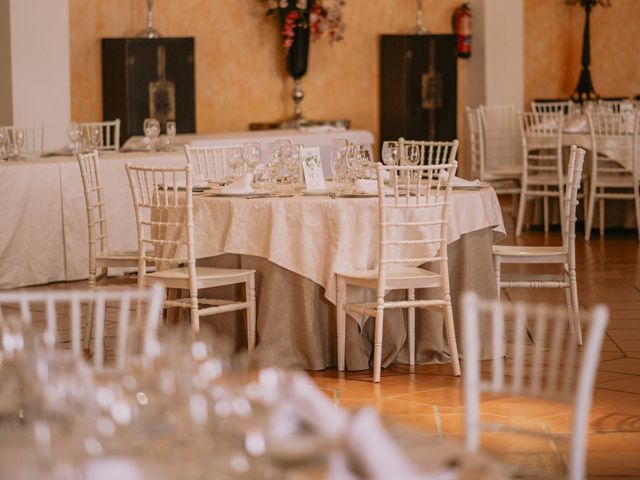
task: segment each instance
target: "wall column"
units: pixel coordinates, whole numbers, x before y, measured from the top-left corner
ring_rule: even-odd
[[[0,76],[0,93],[2,100],[0,107],[0,123],[18,126],[33,126],[45,124],[46,128],[45,141],[45,149],[57,148],[67,144],[67,127],[70,120],[69,18],[68,0],[0,0],[0,57],[3,67]]]

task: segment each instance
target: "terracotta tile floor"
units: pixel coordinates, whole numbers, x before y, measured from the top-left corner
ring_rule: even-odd
[[[610,321],[600,363],[591,415],[588,451],[588,476],[594,479],[640,478],[640,244],[634,231],[608,232],[605,240],[596,235],[588,243],[580,234],[577,241],[578,275],[581,308],[589,308],[600,301],[610,307]],[[429,436],[439,436],[462,442],[464,429],[464,411],[460,378],[453,377],[449,365],[417,366],[413,371],[409,366],[400,365],[384,370],[381,384],[371,384],[371,371],[340,373],[333,369],[310,373],[315,381],[335,403],[349,409],[355,409],[364,405],[375,405],[387,422],[401,422]],[[502,461],[539,470],[554,475],[564,472],[567,449],[564,443],[516,438],[513,434],[493,433],[482,437],[483,447]],[[489,414],[505,417],[515,424],[555,433],[560,439],[569,437],[571,425],[571,413],[567,407],[518,399],[496,399],[488,405]],[[503,301],[544,301],[564,304],[564,294],[558,290],[520,290],[512,289],[503,294]],[[561,244],[560,233],[556,230],[547,235],[538,230],[524,232],[518,243],[541,245]],[[513,219],[505,215],[509,236],[503,243],[514,243]],[[85,282],[46,286],[60,288],[84,286]],[[69,331],[63,328],[59,332],[59,341],[68,341]],[[34,315],[35,324],[43,325],[43,312]]]
[[[602,239],[596,233],[588,243],[580,233],[577,240],[577,258],[580,308],[589,308],[598,303],[608,304],[610,311],[610,319],[599,368],[590,420],[590,430],[588,450],[588,477],[594,479],[640,478],[640,246],[635,231],[611,231]],[[433,435],[462,441],[464,429],[464,411],[460,378],[452,377],[449,365],[439,366],[417,366],[413,372],[408,366],[397,366],[384,370],[380,385],[370,383],[371,372],[349,372],[343,375],[333,370],[311,373],[316,382],[340,405],[349,408],[357,408],[364,405],[375,405],[388,421],[402,422]],[[565,471],[568,446],[562,441],[551,443],[504,433],[492,433],[482,437],[483,448],[504,462],[557,476]],[[564,406],[518,399],[498,399],[482,407],[491,414],[507,417],[517,425],[552,432],[561,440],[569,437],[571,426],[571,411]],[[541,301],[564,304],[564,293],[559,290],[510,289],[503,293],[503,300],[511,302],[519,300],[532,302]],[[513,233],[513,219],[505,215],[509,236],[502,242],[541,245],[556,245],[562,243],[558,229],[546,235],[540,230],[527,230],[517,242]]]

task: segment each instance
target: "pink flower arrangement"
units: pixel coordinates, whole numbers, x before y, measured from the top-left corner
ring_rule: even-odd
[[[343,9],[347,0],[260,0],[266,4],[267,15],[276,15],[280,22],[284,48],[286,54],[293,44],[295,36],[295,28],[310,29],[312,39],[316,40],[326,33],[331,43],[340,41],[344,38],[345,26],[343,22]]]

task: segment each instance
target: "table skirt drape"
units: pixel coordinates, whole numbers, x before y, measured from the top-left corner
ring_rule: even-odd
[[[337,365],[336,345],[335,306],[326,298],[323,288],[305,277],[296,274],[261,257],[246,255],[226,254],[199,260],[198,264],[210,266],[255,269],[257,289],[257,321],[258,341],[256,353],[262,361],[312,370],[320,370]],[[460,353],[464,356],[462,345],[461,299],[464,291],[473,290],[485,298],[497,298],[492,262],[493,231],[490,227],[465,234],[448,246],[451,293],[453,304],[454,320]],[[423,364],[436,363],[448,363],[450,359],[444,332],[443,315],[439,312],[418,311],[416,315],[416,361]],[[402,310],[385,311],[383,347],[383,366],[389,366],[392,362],[408,363],[406,316]],[[361,331],[354,319],[347,319],[347,353],[346,362],[348,371],[368,369],[372,356],[373,332],[373,319],[367,321]],[[229,338],[238,349],[246,345],[244,317],[241,312],[201,318],[201,329],[211,328],[217,335]],[[240,287],[226,287],[215,292],[226,297],[232,294],[241,299],[243,293]],[[488,345],[491,333],[489,328],[483,332],[482,344]]]

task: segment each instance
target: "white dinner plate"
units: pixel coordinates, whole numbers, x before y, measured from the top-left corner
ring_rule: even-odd
[[[452,188],[454,190],[477,190],[481,188],[489,187],[491,183],[485,182],[481,182],[477,185],[453,185]]]

